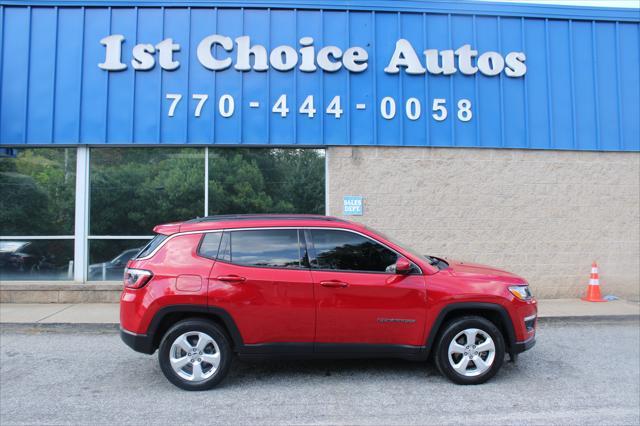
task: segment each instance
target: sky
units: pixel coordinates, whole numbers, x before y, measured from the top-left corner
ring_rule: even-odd
[[[486,0],[490,1],[516,3],[531,3],[551,5],[552,4],[559,5],[582,6],[610,7],[633,8],[640,9],[640,0]]]

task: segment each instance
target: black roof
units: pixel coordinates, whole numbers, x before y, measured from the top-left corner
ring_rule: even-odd
[[[321,215],[303,214],[236,214],[234,215],[215,215],[203,217],[200,217],[187,221],[187,223],[195,223],[240,220],[315,220],[322,221],[347,222],[343,220],[335,217]]]

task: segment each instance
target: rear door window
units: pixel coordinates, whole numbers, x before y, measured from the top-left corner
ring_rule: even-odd
[[[224,233],[217,259],[240,265],[259,267],[288,268],[304,268],[304,250],[300,241],[298,230],[294,229],[265,229],[261,230],[232,231]]]

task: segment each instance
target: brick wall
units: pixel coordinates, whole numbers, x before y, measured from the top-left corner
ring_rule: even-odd
[[[599,262],[603,295],[612,294],[633,300],[640,300],[640,153],[619,153],[445,148],[336,148],[328,150],[329,214],[342,216],[342,196],[361,194],[364,198],[364,216],[352,218],[392,235],[397,239],[426,253],[497,266],[524,276],[530,283],[536,295],[541,298],[575,297],[583,293],[588,283],[591,261]]]

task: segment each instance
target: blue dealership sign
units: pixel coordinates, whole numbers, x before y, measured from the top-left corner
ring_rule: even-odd
[[[208,2],[145,1],[4,1],[0,2],[0,143],[7,145],[37,144],[226,144],[320,146],[332,145],[437,146],[631,151],[640,151],[639,19],[637,11],[549,6],[518,6],[477,2],[354,1]]]
[[[343,196],[343,215],[359,216],[363,215],[363,196]]]

